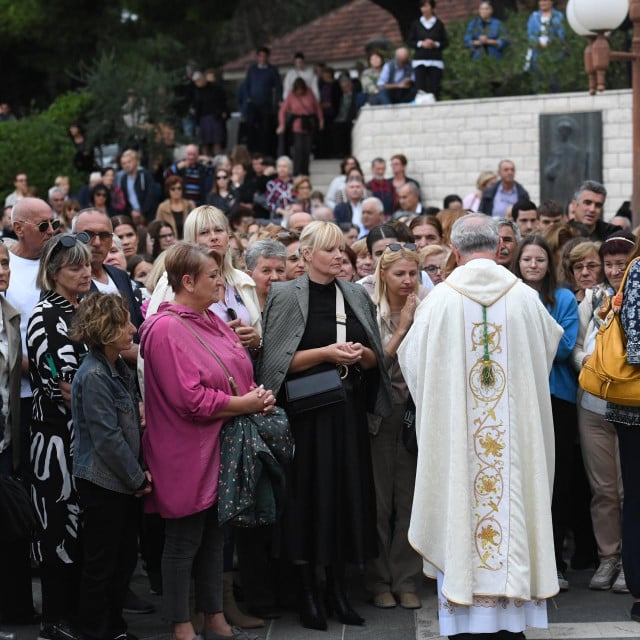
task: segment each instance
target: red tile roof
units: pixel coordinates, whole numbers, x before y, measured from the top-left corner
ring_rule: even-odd
[[[277,66],[291,67],[295,51],[303,51],[308,65],[323,62],[329,64],[364,59],[365,45],[372,40],[386,39],[393,44],[402,43],[402,36],[396,20],[391,14],[370,0],[353,0],[351,3],[336,9],[293,31],[271,42],[271,63]],[[478,0],[448,0],[437,4],[437,15],[445,24],[452,20],[464,19],[477,13]],[[256,58],[253,50],[223,66],[224,71],[234,73],[244,71]],[[562,0],[555,5],[562,9],[566,3]],[[419,15],[416,1],[416,18]],[[520,2],[522,12],[524,3]]]
[[[365,45],[372,39],[385,38],[395,44],[403,40],[396,20],[391,14],[369,0],[353,0],[353,2],[330,12],[272,42],[270,62],[277,66],[287,66],[292,64],[293,55],[297,51],[304,51],[307,64],[322,62],[328,63],[365,58]],[[254,50],[225,65],[224,70],[228,72],[244,70],[255,60]]]

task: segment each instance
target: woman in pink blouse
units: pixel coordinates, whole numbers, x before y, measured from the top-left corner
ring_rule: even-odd
[[[324,127],[323,113],[320,106],[313,93],[302,77],[298,77],[294,82],[293,89],[282,103],[279,112],[279,125],[277,131],[279,135],[284,134],[288,124],[292,135],[292,153],[294,165],[294,175],[309,175],[309,161],[314,134],[319,127],[321,131]]]
[[[162,572],[165,615],[172,622],[175,640],[193,640],[196,634],[191,621],[189,606],[189,589],[192,572],[195,582],[196,610],[205,614],[204,638],[250,638],[245,633],[227,624],[222,607],[223,531],[217,521],[218,476],[220,461],[220,432],[226,421],[235,416],[255,412],[271,413],[275,402],[273,394],[254,383],[251,359],[233,331],[207,307],[218,300],[221,278],[222,258],[212,250],[185,242],[179,242],[166,251],[165,266],[169,283],[175,293],[175,301],[162,303],[157,312],[141,326],[141,351],[144,355],[146,424],[143,440],[144,455],[154,481],[154,491],[146,503],[147,511],[158,512],[165,520],[165,541],[162,560]],[[224,363],[237,386],[237,394],[232,388],[228,376],[211,351]]]

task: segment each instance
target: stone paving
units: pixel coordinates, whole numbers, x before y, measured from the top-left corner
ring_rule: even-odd
[[[350,589],[355,608],[366,620],[364,627],[348,627],[330,619],[328,632],[321,632],[301,628],[295,611],[286,611],[281,619],[272,621],[263,629],[256,632],[263,640],[439,640],[436,612],[436,601],[434,583],[425,579],[420,592],[424,607],[416,611],[407,611],[398,607],[391,610],[379,610],[368,603],[359,576],[352,576]],[[629,616],[632,600],[631,596],[589,590],[587,587],[592,571],[568,571],[567,576],[571,584],[570,590],[557,596],[548,605],[550,625],[549,630],[529,629],[526,633],[528,640],[545,639],[561,640],[568,638],[578,640],[640,638],[640,624],[630,621]],[[147,578],[139,571],[132,582],[135,592],[156,604],[158,612],[152,614],[127,616],[131,632],[143,640],[171,640],[169,628],[160,616],[161,597],[149,595]],[[38,627],[9,627],[18,634],[18,640],[33,640],[37,639]],[[34,578],[34,592],[39,602],[39,582]]]

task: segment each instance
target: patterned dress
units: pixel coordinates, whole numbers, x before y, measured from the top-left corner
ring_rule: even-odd
[[[58,381],[71,382],[87,349],[83,346],[73,343],[68,336],[69,324],[75,312],[74,306],[57,292],[47,291],[34,309],[27,328],[27,344],[30,380],[33,392],[33,409],[31,425],[31,496],[43,531],[31,547],[35,561],[49,565],[72,564],[79,559],[78,535],[79,523],[79,508],[72,472],[72,461],[74,437],[71,412],[64,404]]]

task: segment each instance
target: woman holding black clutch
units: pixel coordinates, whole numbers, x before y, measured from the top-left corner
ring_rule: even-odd
[[[302,585],[301,619],[304,627],[327,629],[326,614],[315,582],[316,566],[325,566],[327,581],[327,602],[343,624],[361,625],[364,621],[352,608],[344,592],[344,566],[346,562],[361,564],[377,555],[375,497],[366,412],[386,417],[391,412],[391,391],[373,304],[363,288],[337,279],[341,267],[344,239],[341,229],[332,223],[316,221],[306,227],[301,236],[299,249],[307,267],[307,273],[296,280],[273,285],[263,313],[264,343],[256,379],[278,394],[288,412],[296,446],[295,458],[289,470],[287,503],[283,523],[285,554],[298,568]],[[306,411],[294,408],[290,382],[305,387],[305,379],[315,374],[322,378],[336,377],[343,400],[328,399],[332,391],[320,395],[321,387],[313,384]]]

